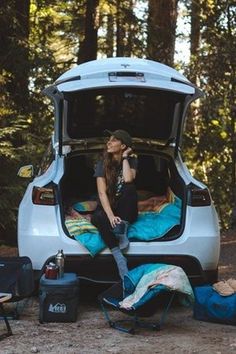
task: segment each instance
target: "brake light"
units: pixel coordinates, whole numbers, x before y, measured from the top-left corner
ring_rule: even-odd
[[[37,186],[33,187],[32,198],[33,203],[39,205],[55,205],[57,204],[56,201],[54,189],[53,187],[35,187]]]
[[[202,206],[206,206],[211,205],[211,198],[208,189],[191,189],[190,192],[190,199],[188,204],[194,207]]]

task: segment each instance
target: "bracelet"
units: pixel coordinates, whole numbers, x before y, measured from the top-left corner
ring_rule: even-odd
[[[128,156],[124,156],[126,157],[122,157],[122,162],[124,160],[128,160]]]

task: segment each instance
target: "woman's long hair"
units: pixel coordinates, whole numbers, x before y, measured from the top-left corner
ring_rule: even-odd
[[[120,166],[118,161],[114,160],[112,154],[105,151],[104,154],[104,170],[107,187],[107,193],[111,206],[115,207],[116,193],[116,189],[117,177],[119,173]]]

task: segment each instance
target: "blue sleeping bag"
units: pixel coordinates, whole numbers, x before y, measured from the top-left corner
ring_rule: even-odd
[[[215,291],[211,285],[206,285],[202,286],[195,287],[194,292],[195,296],[194,313],[194,318],[198,320],[213,322],[221,323],[225,324],[236,325],[236,293],[228,296],[224,296],[220,295],[217,291]]]

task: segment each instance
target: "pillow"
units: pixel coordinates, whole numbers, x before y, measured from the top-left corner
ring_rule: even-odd
[[[87,249],[91,256],[93,257],[107,247],[102,239],[99,232],[95,233],[92,234],[88,232],[86,232],[80,235],[81,236],[78,235],[74,237],[76,241],[77,241],[83,246]]]
[[[97,253],[101,252],[106,246],[103,240],[102,239],[100,234],[95,226],[86,219],[84,218],[80,218],[78,219],[67,219],[65,222],[67,228],[70,235],[70,236],[74,237],[75,240],[79,242],[89,251],[90,255],[94,257]]]
[[[74,218],[70,218],[66,219],[65,223],[70,234],[71,235],[78,235],[78,236],[84,233],[84,232],[97,233],[98,231],[96,227],[90,222],[85,218],[81,217],[76,219]]]
[[[95,210],[97,206],[97,202],[95,201],[80,201],[82,202],[78,202],[73,205],[73,209],[74,209],[79,212],[91,212]]]

